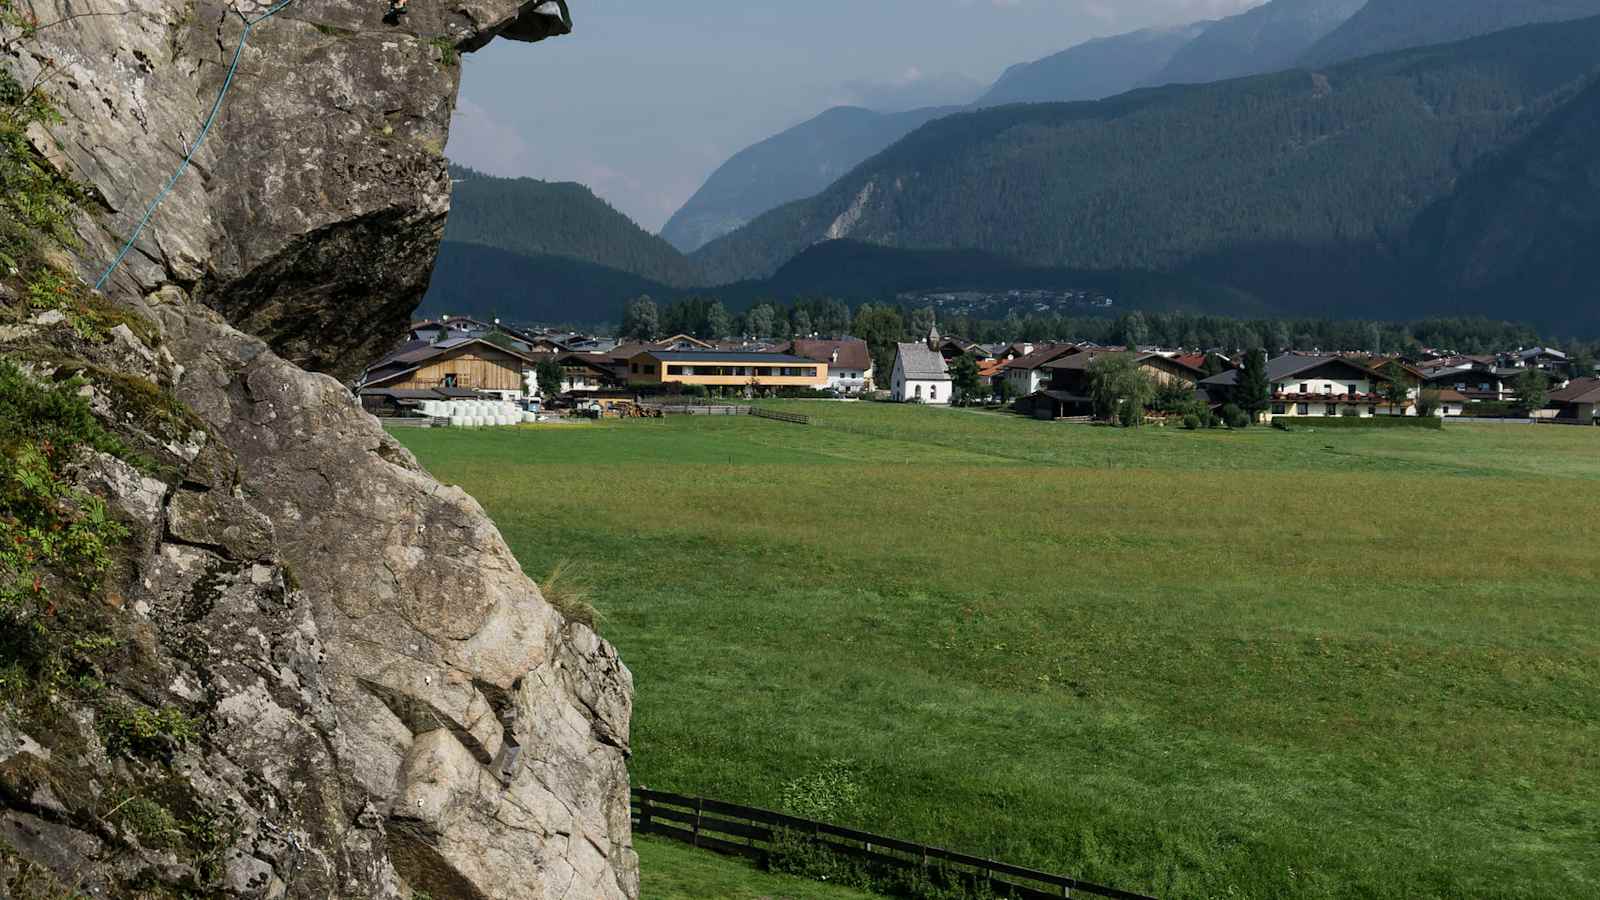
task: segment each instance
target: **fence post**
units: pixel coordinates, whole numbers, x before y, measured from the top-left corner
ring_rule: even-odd
[[[693,845],[697,847],[699,846],[703,805],[703,799],[696,797],[694,805],[695,818],[693,826]]]
[[[638,794],[640,801],[640,816],[639,831],[642,833],[648,833],[652,824],[652,806],[649,792],[641,790]]]

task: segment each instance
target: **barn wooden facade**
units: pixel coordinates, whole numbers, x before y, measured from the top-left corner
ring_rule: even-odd
[[[383,388],[397,390],[414,390],[444,388],[484,391],[525,391],[524,371],[534,368],[536,362],[531,358],[480,339],[464,339],[426,345],[396,353],[368,371],[362,383],[363,388]]]

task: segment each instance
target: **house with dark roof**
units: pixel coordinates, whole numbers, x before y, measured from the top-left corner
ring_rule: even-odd
[[[1080,345],[1066,344],[1024,345],[1030,348],[1026,354],[1014,357],[1005,364],[1003,371],[1014,396],[1026,396],[1046,387],[1051,373],[1043,369],[1043,365],[1081,351]]]
[[[873,389],[874,373],[870,350],[865,341],[853,337],[839,340],[795,340],[780,348],[781,352],[828,364],[828,388],[843,394],[856,394]]]
[[[1391,412],[1381,390],[1389,378],[1346,357],[1289,354],[1269,360],[1265,369],[1270,388],[1270,405],[1266,418],[1355,415],[1366,417],[1378,415],[1381,409]],[[1241,371],[1231,370],[1202,380],[1198,386],[1214,398],[1223,398],[1237,386]]]
[[[1040,368],[1048,377],[1043,388],[1016,401],[1012,408],[1016,411],[1042,419],[1056,419],[1093,415],[1090,385],[1092,367],[1099,360],[1131,357],[1139,369],[1153,382],[1161,384],[1177,382],[1192,389],[1204,375],[1202,371],[1176,358],[1168,357],[1160,353],[1094,349],[1079,351],[1043,364]]]
[[[1600,424],[1600,378],[1589,377],[1571,380],[1566,387],[1550,394],[1546,409],[1540,417],[1562,422],[1574,422],[1587,425]]]
[[[940,405],[949,405],[953,392],[953,382],[944,356],[928,342],[897,343],[896,357],[890,385],[892,399],[897,402],[913,402]]]
[[[828,385],[828,364],[796,355],[767,352],[746,352],[713,350],[663,350],[641,349],[627,360],[626,381],[631,386],[696,385],[708,387],[754,387],[758,388],[795,387],[822,389]]]

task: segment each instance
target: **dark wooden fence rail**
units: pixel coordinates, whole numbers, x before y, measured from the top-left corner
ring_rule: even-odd
[[[782,412],[756,407],[751,407],[750,415],[758,417],[797,424],[810,425],[810,417],[806,415]]]
[[[1149,900],[1153,898],[1068,877],[757,808],[635,787],[632,792],[633,825],[636,833],[658,835],[719,852],[764,860],[772,850],[775,840],[784,832],[810,838],[835,853],[884,867],[915,869],[937,865],[989,882],[995,894],[1033,900],[1089,895],[1124,900]]]

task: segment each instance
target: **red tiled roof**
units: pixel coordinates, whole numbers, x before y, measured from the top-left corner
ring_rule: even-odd
[[[870,351],[865,341],[858,339],[846,339],[842,340],[795,340],[780,351],[820,362],[826,362],[835,368],[856,369],[864,371],[872,366]],[[831,358],[836,350],[839,356],[836,361]]]

